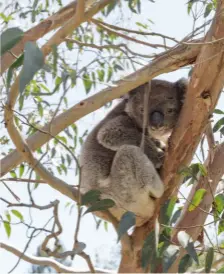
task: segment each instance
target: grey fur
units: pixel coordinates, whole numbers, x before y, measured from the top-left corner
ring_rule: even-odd
[[[111,213],[119,220],[125,211],[131,211],[135,213],[136,217],[136,225],[139,226],[146,222],[153,214],[154,210],[154,198],[159,198],[163,195],[164,187],[157,170],[163,165],[164,148],[166,147],[168,139],[177,121],[181,108],[187,84],[183,79],[175,83],[159,80],[152,80],[148,111],[150,116],[152,113],[159,112],[154,117],[154,121],[159,121],[161,114],[165,117],[161,125],[152,126],[150,119],[146,131],[144,152],[139,148],[142,136],[144,96],[145,84],[131,91],[92,131],[88,136],[82,148],[80,160],[81,171],[82,173],[81,190],[83,194],[91,189],[99,189],[102,193],[101,198],[109,198],[115,201],[116,206],[110,209]]]

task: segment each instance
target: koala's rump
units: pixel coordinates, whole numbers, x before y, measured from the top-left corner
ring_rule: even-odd
[[[100,187],[99,182],[107,178],[109,176],[111,167],[115,153],[115,152],[110,150],[103,147],[99,144],[95,143],[94,147],[92,146],[84,146],[83,149],[80,160],[81,172],[81,192],[84,193],[90,190],[91,189],[97,189]]]

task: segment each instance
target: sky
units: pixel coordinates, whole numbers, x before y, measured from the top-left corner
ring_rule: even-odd
[[[128,20],[123,21],[119,21],[119,26],[130,27],[135,21],[146,22],[149,17],[154,23],[152,26],[152,31],[162,33],[180,40],[192,31],[192,17],[187,14],[187,9],[186,0],[156,0],[154,4],[146,0],[141,2],[143,3],[141,16],[134,16]],[[118,264],[119,245],[116,243],[117,237],[111,225],[108,226],[108,231],[105,231],[103,224],[97,231],[95,228],[95,222],[92,216],[88,215],[82,218],[79,236],[79,241],[85,242],[88,246],[84,251],[94,258],[98,252],[101,261],[108,265],[108,258],[114,259]],[[71,214],[69,214],[69,209],[64,207],[70,200],[46,185],[38,188],[34,194],[35,200],[43,205],[56,199],[60,200],[60,219],[65,229],[61,238],[67,249],[71,250],[73,243],[72,241],[76,222],[76,211],[75,206]],[[24,227],[21,225],[12,228],[12,235],[8,240],[0,223],[0,240],[8,243],[22,250],[25,245],[26,238]],[[84,132],[86,128],[92,129],[106,114],[109,110],[104,107],[86,116],[77,123],[80,132]],[[1,274],[7,273],[17,261],[17,257],[4,250],[0,249],[0,256]],[[181,69],[172,73],[160,75],[158,78],[171,81],[175,81],[180,78],[188,76],[188,69]],[[71,91],[69,99],[69,107],[86,97],[85,92],[78,87]],[[20,198],[24,202],[28,202],[24,189],[26,189],[23,184],[10,183],[9,185]],[[34,224],[41,226],[48,217],[48,212],[32,211],[34,219]],[[27,273],[28,269],[28,262],[21,261],[16,269],[13,273]],[[86,263],[83,259],[76,256],[73,266],[77,269],[83,268],[87,269]],[[27,253],[34,254],[37,246],[42,238],[36,237],[30,246]],[[11,201],[12,197],[4,187],[0,185],[1,196]],[[142,46],[136,44],[131,48],[138,52],[150,54],[150,50],[143,49]],[[66,178],[66,182],[73,184],[77,183],[72,172]],[[3,214],[6,209],[5,204],[0,202],[0,214]],[[224,109],[224,100],[222,96],[219,102],[220,108]],[[27,209],[22,210],[24,216],[28,216],[29,213]],[[111,23],[116,23],[116,16],[112,16]],[[88,56],[85,60],[81,60],[88,63]],[[95,94],[93,90],[89,95]],[[41,196],[41,201],[37,198]]]

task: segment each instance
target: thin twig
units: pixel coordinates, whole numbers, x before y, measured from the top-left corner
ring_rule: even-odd
[[[89,269],[91,273],[95,273],[96,272],[92,263],[90,256],[84,252],[82,252],[78,254],[80,256],[85,259],[88,265]]]
[[[109,33],[111,33],[121,37],[127,40],[133,41],[133,42],[144,45],[149,46],[156,49],[159,48],[163,48],[163,49],[165,48],[166,49],[171,47],[165,47],[164,45],[160,44],[154,44],[139,40],[132,37],[130,37],[124,34],[111,29],[102,24],[100,21],[96,21],[95,19],[91,19],[90,21],[97,25],[99,27],[103,29]]]
[[[3,179],[2,181],[3,185],[4,185],[14,198],[15,198],[19,203],[20,199],[7,185],[7,183],[6,185]]]
[[[74,39],[66,38],[65,41],[72,43],[74,43],[80,46],[84,47],[88,47],[95,48],[100,50],[105,49],[113,49],[121,51],[124,53],[125,53],[123,49],[122,48],[123,46],[126,50],[126,51],[130,53],[135,56],[140,56],[144,58],[152,58],[156,56],[156,54],[146,55],[148,54],[143,54],[135,52],[128,48],[128,46],[126,44],[122,43],[116,45],[112,44],[104,45],[98,45],[91,43],[84,43]]]
[[[125,28],[116,26],[96,19],[93,19],[91,20],[97,23],[102,24],[110,28],[117,30],[124,31],[129,33],[140,34],[138,35],[153,36],[158,36],[164,39],[168,39],[173,41],[177,43],[179,43],[179,41],[174,38],[173,38],[169,36],[154,32],[151,32],[139,31]]]

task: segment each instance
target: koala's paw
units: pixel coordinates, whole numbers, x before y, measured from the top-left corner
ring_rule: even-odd
[[[165,152],[166,146],[167,145],[163,142],[157,139],[154,139],[154,142],[157,148],[161,149],[164,153]]]
[[[165,151],[157,147],[155,149],[156,151],[154,152],[154,156],[152,160],[152,162],[153,162],[156,169],[158,169],[162,166],[164,161]]]

